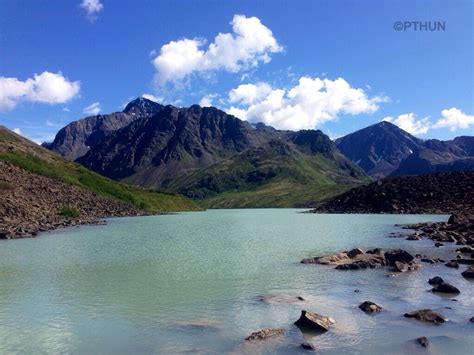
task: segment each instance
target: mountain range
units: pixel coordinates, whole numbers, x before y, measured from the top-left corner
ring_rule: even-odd
[[[201,107],[197,105],[186,107],[165,106],[143,98],[139,98],[130,102],[122,112],[87,117],[71,123],[60,130],[52,143],[44,143],[45,147],[102,175],[132,185],[182,194],[197,201],[204,207],[291,207],[310,204],[371,180],[392,176],[454,170],[474,170],[474,137],[459,137],[451,141],[422,140],[413,136],[388,122],[381,122],[333,141],[320,130],[284,131],[275,129],[261,123],[253,125],[213,107]]]

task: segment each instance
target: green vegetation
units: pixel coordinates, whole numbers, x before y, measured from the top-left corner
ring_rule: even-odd
[[[80,216],[80,211],[73,207],[68,206],[64,206],[60,209],[59,214],[60,216],[72,218],[76,218]]]
[[[95,173],[76,163],[68,161],[44,148],[14,134],[0,126],[0,159],[8,161],[15,165],[33,173],[52,178],[76,186],[88,189],[98,193],[136,206],[153,213],[192,210],[200,209],[195,203],[183,196],[134,187],[114,181]]]

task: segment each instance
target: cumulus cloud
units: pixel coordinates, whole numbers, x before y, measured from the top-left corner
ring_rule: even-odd
[[[19,135],[22,135],[22,132],[20,128],[15,128],[14,127],[13,132]]]
[[[442,110],[441,116],[433,126],[433,128],[444,128],[446,127],[450,129],[450,131],[455,131],[459,129],[466,129],[473,125],[474,125],[474,115],[469,115],[454,107]]]
[[[83,109],[83,113],[89,115],[97,115],[101,110],[100,104],[99,102],[95,102],[90,105],[86,107]]]
[[[80,92],[80,81],[71,82],[60,73],[53,73],[46,71],[40,74],[34,74],[34,77],[23,81],[16,78],[0,77],[0,110],[5,111],[13,109],[19,103],[23,101],[47,103],[52,104],[64,103],[72,99]]]
[[[82,0],[81,5],[79,6],[85,10],[87,17],[91,22],[95,22],[97,19],[98,13],[102,11],[104,7],[100,0]]]
[[[213,106],[213,100],[219,95],[215,94],[208,94],[201,98],[200,102],[199,100],[199,105],[202,107],[208,107]]]
[[[372,113],[378,110],[380,102],[386,102],[389,98],[382,96],[369,97],[363,89],[351,87],[342,77],[334,80],[315,78],[304,76],[299,79],[298,84],[289,89],[276,89],[265,83],[243,84],[229,92],[229,103],[234,104],[226,110],[227,112],[239,118],[253,122],[263,122],[276,128],[293,130],[306,129],[311,129],[321,125],[326,122],[337,119],[339,114],[357,115],[363,113]]]
[[[231,23],[232,27],[232,33],[219,33],[212,42],[205,49],[206,41],[198,38],[190,39],[186,38],[168,43],[162,46],[158,55],[154,58],[153,63],[157,71],[156,80],[160,86],[168,82],[176,82],[186,78],[194,73],[222,70],[235,73],[244,70],[257,67],[261,63],[268,63],[271,59],[271,54],[283,51],[281,46],[274,37],[272,31],[262,23],[258,17],[247,17],[243,15],[235,15]]]
[[[158,103],[162,103],[164,100],[164,98],[163,97],[159,97],[152,94],[148,94],[146,93],[142,95],[142,97],[151,101]]]
[[[385,117],[382,121],[387,121],[392,123],[396,125],[407,132],[414,135],[421,135],[426,134],[431,127],[432,126],[429,120],[429,116],[421,119],[418,119],[414,113],[405,113],[407,114],[402,114],[395,118],[390,116]]]

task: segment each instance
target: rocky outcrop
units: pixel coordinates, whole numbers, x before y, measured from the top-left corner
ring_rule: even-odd
[[[384,179],[364,186],[354,188],[342,194],[327,200],[314,209],[313,213],[396,213],[400,214],[407,213],[447,213],[460,212],[465,215],[474,210],[474,172],[451,172],[445,173],[428,174],[419,176],[408,176]],[[451,224],[453,230],[457,224]],[[471,235],[473,230],[469,229]],[[467,228],[464,232],[468,232]]]
[[[380,306],[370,301],[366,301],[359,305],[359,309],[360,309],[366,313],[372,314],[381,312],[383,308]]]
[[[438,313],[430,309],[423,309],[408,313],[404,313],[404,317],[409,318],[413,318],[423,322],[431,323],[436,324],[441,324],[445,322],[446,318]]]
[[[35,236],[40,232],[58,228],[94,222],[98,219],[115,216],[133,216],[146,214],[146,212],[127,204],[105,197],[86,189],[66,184],[53,179],[28,172],[0,159],[0,169],[2,173],[0,177],[0,239],[9,239]]]
[[[282,328],[265,328],[252,333],[247,337],[244,339],[248,341],[253,340],[263,340],[280,335],[284,334],[286,330]]]
[[[378,268],[386,266],[391,266],[396,270],[402,272],[410,271],[418,269],[421,265],[413,261],[414,257],[409,253],[401,249],[385,251],[379,248],[375,248],[375,249],[364,251],[360,249],[354,249],[350,251],[345,251],[330,255],[303,259],[300,263],[307,264],[311,264],[334,265],[337,270],[355,270],[373,268]]]
[[[320,315],[316,313],[304,310],[303,310],[299,319],[294,324],[303,330],[313,331],[320,332],[324,332],[328,331],[335,322],[332,318],[325,316]]]

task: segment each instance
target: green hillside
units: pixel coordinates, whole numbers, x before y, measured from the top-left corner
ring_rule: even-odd
[[[195,203],[189,199],[176,194],[158,192],[128,185],[114,181],[95,173],[76,163],[71,162],[48,150],[39,146],[1,126],[0,127],[0,159],[8,161],[15,165],[33,173],[56,179],[69,184],[89,189],[102,195],[126,202],[153,213],[192,210],[200,209]]]
[[[178,192],[196,200],[202,206],[208,208],[267,207],[294,207],[308,204],[313,201],[319,201],[343,192],[363,182],[369,181],[364,174],[352,165],[344,165],[345,159],[337,152],[332,152],[328,155],[306,152],[292,144],[271,140],[268,144],[248,150],[229,159],[204,169],[193,172],[165,182],[163,186],[171,191]]]

